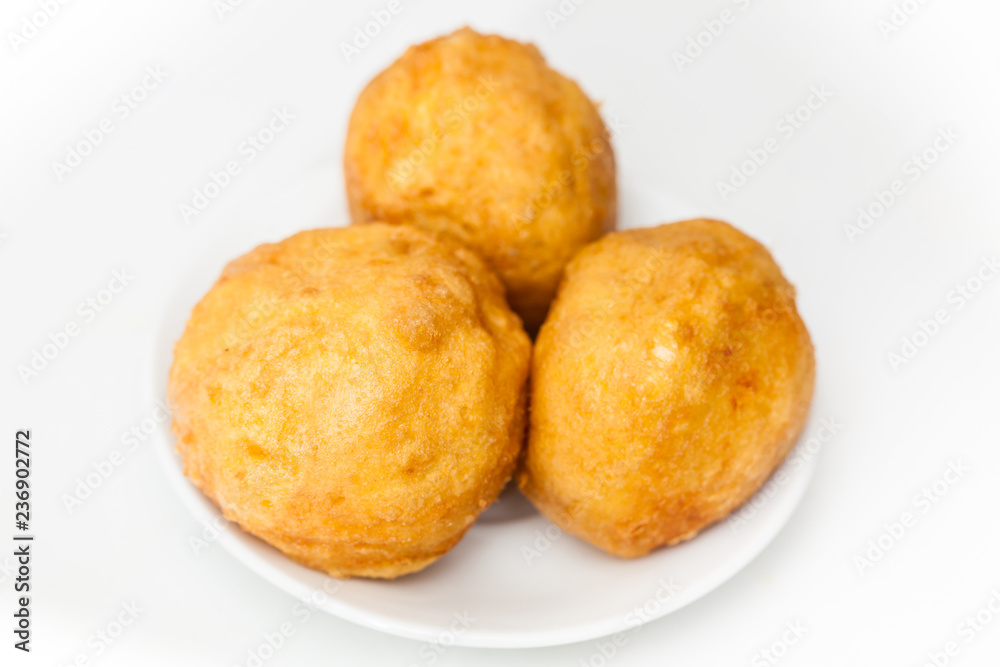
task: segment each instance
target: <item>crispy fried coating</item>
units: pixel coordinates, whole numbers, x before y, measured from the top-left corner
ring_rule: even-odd
[[[349,122],[344,159],[347,194],[354,222],[381,220],[396,224],[408,224],[447,233],[478,251],[503,279],[512,308],[522,317],[529,332],[541,325],[565,265],[580,248],[615,226],[617,209],[614,157],[609,135],[596,108],[576,83],[551,69],[534,46],[467,29],[409,48],[402,57],[371,81],[358,98]]]
[[[530,344],[519,319],[507,306],[500,281],[472,251],[409,226],[373,225],[302,232],[276,244],[266,244],[231,262],[194,310],[177,345],[169,379],[169,396],[174,408],[174,429],[187,476],[235,522],[300,562],[333,575],[391,578],[423,568],[452,548],[508,481],[523,443]]]
[[[631,558],[690,538],[749,499],[789,452],[806,421],[814,384],[814,354],[809,335],[796,310],[794,290],[763,246],[726,223],[701,219],[611,234],[585,248],[568,266],[552,310],[537,339],[532,369],[529,442],[525,462],[518,474],[521,489],[545,515],[566,530],[612,554]]]

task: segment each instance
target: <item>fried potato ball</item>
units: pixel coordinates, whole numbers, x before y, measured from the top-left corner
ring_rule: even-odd
[[[536,47],[492,35],[481,35],[468,28],[408,49],[402,57],[371,81],[358,98],[350,119],[344,157],[347,194],[354,222],[380,220],[395,224],[408,224],[449,234],[478,251],[497,272],[505,284],[512,308],[522,317],[529,331],[535,331],[543,320],[566,263],[583,246],[614,227],[617,213],[615,167],[610,137],[595,106],[575,82],[550,69]]]
[[[368,226],[304,231],[276,244],[265,244],[230,263],[194,310],[176,347],[168,382],[175,432],[187,476],[235,522],[299,562],[337,577],[356,576],[390,578],[422,569],[452,548],[508,481],[523,443],[530,343],[517,316],[507,306],[500,281],[472,251],[414,228],[374,224]]]
[[[565,530],[616,556],[634,557],[690,538],[750,498],[787,454],[805,424],[814,385],[814,354],[809,335],[796,310],[794,290],[763,246],[726,223],[701,219],[611,234],[587,247],[569,263],[555,303],[537,338],[532,371],[529,439],[525,463],[518,474],[521,489],[543,513]]]

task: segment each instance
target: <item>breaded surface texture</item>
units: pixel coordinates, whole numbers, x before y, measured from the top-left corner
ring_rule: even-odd
[[[517,316],[507,306],[500,281],[472,251],[414,228],[376,224],[302,232],[278,243],[263,245],[232,262],[195,308],[177,345],[169,379],[175,433],[187,476],[235,522],[303,564],[337,576],[394,577],[423,568],[452,548],[508,481],[523,443],[530,343]]]
[[[749,499],[787,454],[805,424],[814,385],[814,355],[810,337],[796,310],[794,291],[764,247],[728,224],[711,220],[694,220],[612,234],[588,246],[570,263],[551,312],[537,339],[531,381],[530,431],[526,460],[518,475],[521,489],[545,515],[567,531],[613,554],[630,558],[690,538]]]
[[[343,162],[351,213],[355,222],[378,220],[446,232],[478,251],[504,280],[511,305],[532,332],[541,324],[567,261],[582,247],[616,225],[615,163],[610,139],[597,109],[576,83],[551,69],[534,46],[467,29],[409,48],[402,57],[371,81],[359,97],[350,119]]]

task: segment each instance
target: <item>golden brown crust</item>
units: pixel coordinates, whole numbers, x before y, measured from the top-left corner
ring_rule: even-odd
[[[578,249],[615,226],[617,208],[614,158],[608,134],[595,106],[575,83],[548,67],[536,47],[492,35],[481,35],[467,28],[413,47],[365,87],[351,115],[344,156],[344,170],[353,221],[383,220],[447,233],[476,249],[498,273],[506,286],[511,305],[532,332],[541,324],[565,265]]]
[[[738,507],[759,488],[792,447],[807,418],[814,382],[814,355],[809,335],[795,308],[794,292],[765,248],[726,223],[710,220],[690,221],[611,234],[587,247],[569,264],[549,316],[538,337],[532,367],[529,444],[519,478],[521,489],[544,514],[564,529],[615,555],[633,557],[689,538]]]
[[[501,282],[472,251],[414,228],[374,224],[360,227],[313,230],[256,249],[230,263],[214,287],[198,302],[176,347],[168,394],[174,406],[174,428],[188,477],[230,518],[298,561],[336,576],[393,577],[423,568],[452,547],[508,481],[524,438],[525,387],[531,347],[519,320],[505,304]]]

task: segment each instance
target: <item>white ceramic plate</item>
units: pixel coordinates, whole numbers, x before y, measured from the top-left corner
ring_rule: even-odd
[[[336,580],[292,562],[275,549],[229,523],[217,541],[252,570],[288,593],[338,617],[389,633],[423,641],[478,647],[534,647],[577,642],[622,631],[673,612],[715,589],[754,559],[782,528],[800,500],[816,464],[816,456],[799,456],[800,449],[789,458],[781,477],[775,476],[742,511],[743,519],[722,522],[691,541],[633,561],[614,558],[559,530],[539,515],[515,489],[509,487],[498,502],[485,513],[455,549],[423,571],[394,581]],[[345,224],[347,219],[337,173],[331,169],[300,178],[254,205],[222,231],[226,239],[212,246],[177,278],[179,282],[160,329],[154,360],[153,396],[163,396],[174,342],[180,336],[191,308],[216,279],[225,262],[266,241],[275,241],[301,229]],[[621,227],[644,226],[696,216],[697,210],[661,192],[622,190]],[[218,509],[187,482],[171,435],[162,436],[157,448],[173,486],[200,522],[225,524]],[[815,420],[806,426],[806,437],[815,431]],[[814,405],[812,415],[825,414],[820,406]]]

